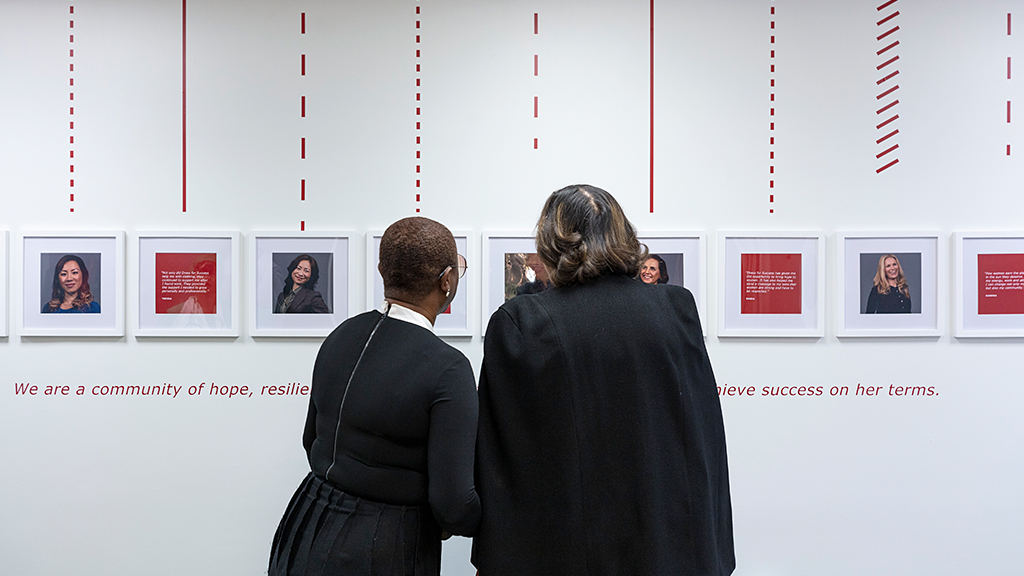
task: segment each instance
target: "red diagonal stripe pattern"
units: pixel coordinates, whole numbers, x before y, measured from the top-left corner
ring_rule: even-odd
[[[876,143],[880,148],[884,143],[885,149],[876,154],[876,160],[884,160],[885,164],[876,169],[876,175],[896,165],[900,161],[896,156],[899,145],[893,138],[899,134],[899,130],[890,124],[898,120],[899,115],[894,112],[900,101],[895,95],[901,86],[888,82],[900,74],[897,68],[900,57],[896,52],[901,42],[894,36],[900,29],[897,24],[900,13],[895,6],[899,0],[887,0],[875,8],[880,17],[875,25],[881,29],[875,40],[880,44],[875,56],[885,59],[877,65],[875,69],[885,74],[875,82],[880,92],[875,96],[880,106],[876,111],[876,116],[888,112],[892,115],[875,127],[879,131],[885,129],[887,133],[877,138]]]

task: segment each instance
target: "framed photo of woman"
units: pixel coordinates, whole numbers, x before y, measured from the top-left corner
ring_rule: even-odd
[[[27,336],[99,336],[124,337],[124,232],[34,233],[22,234],[23,301],[21,308],[21,334]]]
[[[505,302],[519,295],[540,292],[552,287],[537,253],[535,238],[528,232],[521,231],[504,233],[496,232],[483,234],[483,279],[482,283],[484,303],[482,318],[482,328],[485,333],[491,315]]]
[[[955,309],[955,320],[954,335],[958,338],[1024,338],[1024,232],[957,232],[954,237],[955,261],[956,271],[954,277]]]
[[[350,316],[354,308],[352,298],[351,274],[354,257],[354,243],[350,232],[331,231],[299,234],[283,232],[253,232],[250,238],[250,251],[252,258],[250,269],[250,335],[256,337],[268,336],[287,337],[325,337],[339,324]]]
[[[817,232],[720,232],[719,237],[719,300],[718,337],[822,337],[824,333],[824,236]]]
[[[641,243],[647,246],[650,256],[642,265],[639,278],[643,282],[675,285],[687,288],[693,295],[697,305],[703,333],[707,336],[706,281],[706,241],[704,233],[688,232],[641,232],[638,237]]]
[[[942,334],[944,310],[939,303],[944,301],[944,283],[939,280],[945,276],[945,252],[938,233],[843,232],[836,234],[836,284],[839,289],[837,316],[838,320],[837,337],[936,337]]]
[[[472,328],[475,322],[476,274],[474,268],[480,267],[474,247],[469,241],[470,232],[452,230],[458,253],[467,259],[467,272],[459,281],[456,295],[449,308],[436,317],[434,331],[439,336],[467,337],[472,336]],[[366,255],[366,309],[375,309],[383,303],[384,293],[383,280],[378,270],[380,241],[383,234],[381,230],[367,232]]]
[[[162,336],[189,337],[235,337],[239,336],[240,236],[239,232],[165,232],[139,234],[138,239],[138,323],[135,335],[139,337]]]

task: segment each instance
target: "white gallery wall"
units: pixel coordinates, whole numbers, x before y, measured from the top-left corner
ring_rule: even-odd
[[[248,385],[308,384],[319,338],[251,338],[245,313],[239,338],[138,338],[138,234],[156,231],[236,231],[242,233],[242,279],[248,278],[250,232],[354,232],[353,311],[365,310],[365,233],[417,212],[469,233],[477,249],[484,233],[531,229],[547,194],[569,183],[587,182],[612,191],[640,231],[698,231],[707,236],[707,344],[719,384],[756,388],[754,397],[722,397],[729,447],[738,575],[1012,574],[1024,561],[1024,462],[1022,340],[953,338],[952,233],[965,230],[1024,230],[1024,117],[1013,116],[1024,92],[1024,8],[1013,1],[896,0],[476,1],[0,0],[0,231],[10,231],[7,285],[8,338],[0,338],[0,551],[6,574],[262,574],[279,516],[307,468],[300,438],[306,411],[305,397],[117,397],[17,395],[16,385]],[[819,231],[826,235],[824,338],[719,338],[718,231]],[[946,254],[940,337],[837,339],[835,234],[850,231],[938,232]],[[31,337],[20,334],[24,233],[125,230],[125,337]],[[444,574],[471,575],[469,540],[454,537],[445,547]],[[761,389],[786,385],[850,388],[847,396],[762,397]],[[480,367],[482,328],[476,321],[473,337],[448,339]],[[888,385],[934,386],[935,396],[889,396]],[[654,119],[651,123],[651,5],[654,9]],[[877,396],[856,396],[857,384],[883,388]],[[479,288],[483,263],[471,261],[469,273]]]

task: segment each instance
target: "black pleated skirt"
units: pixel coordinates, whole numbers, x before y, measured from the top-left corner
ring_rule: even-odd
[[[279,525],[273,541],[268,572],[268,576],[334,576],[357,575],[404,576],[439,576],[441,544],[440,530],[428,506],[408,506],[390,505],[352,496],[338,489],[311,472],[295,492]]]

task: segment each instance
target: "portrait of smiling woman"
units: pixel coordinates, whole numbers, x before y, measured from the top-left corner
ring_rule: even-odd
[[[870,291],[866,302],[865,314],[905,313],[911,313],[912,309],[910,290],[907,279],[899,260],[896,255],[889,253],[881,256],[878,261],[878,266],[873,281],[873,287]]]
[[[320,292],[315,289],[320,277],[319,269],[316,258],[309,254],[300,254],[293,259],[288,266],[282,290],[277,297],[273,313],[304,313],[327,314],[331,313],[330,307],[325,302]]]
[[[61,257],[55,265],[51,284],[51,299],[42,306],[41,313],[100,313],[100,303],[94,300],[89,281],[89,272],[84,261],[80,256],[68,254]]]

